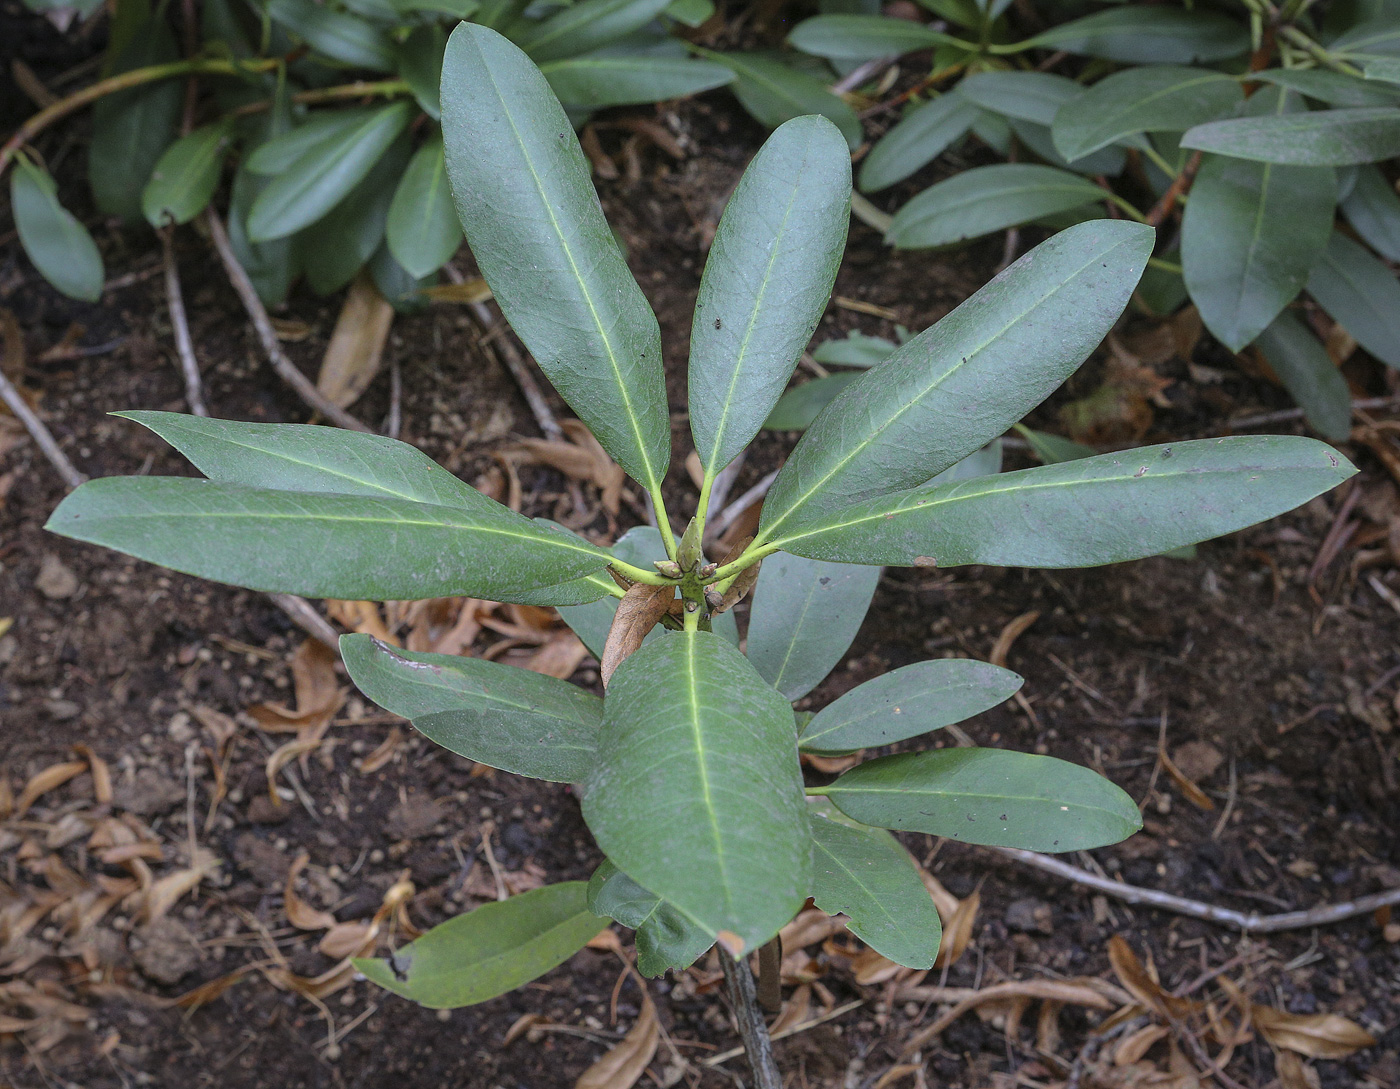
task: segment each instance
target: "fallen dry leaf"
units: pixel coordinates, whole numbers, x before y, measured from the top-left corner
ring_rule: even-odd
[[[619,664],[639,648],[646,637],[666,613],[675,595],[675,588],[668,584],[657,586],[638,582],[631,587],[620,601],[604,647],[600,669],[602,680],[605,688]]]
[[[143,895],[140,916],[143,922],[153,922],[167,914],[179,899],[196,888],[205,878],[211,876],[222,864],[212,852],[198,847],[190,867],[169,874],[155,881]]]
[[[1215,809],[1215,803],[1202,789],[1185,774],[1168,753],[1165,744],[1165,733],[1159,736],[1158,757],[1162,767],[1176,784],[1186,799],[1199,808],[1207,811]]]
[[[937,957],[934,964],[935,968],[951,967],[961,958],[971,940],[977,915],[980,909],[980,892],[974,890],[969,896],[960,901],[944,928]]]
[[[62,762],[48,766],[37,773],[26,783],[14,805],[13,816],[18,817],[26,813],[36,800],[46,793],[66,783],[89,769],[87,761]]]
[[[315,908],[300,897],[295,890],[296,879],[309,862],[309,854],[304,851],[298,854],[288,870],[284,888],[284,910],[287,918],[293,927],[303,930],[327,930],[337,926],[337,919],[329,912]]]
[[[655,1055],[659,1042],[659,1025],[654,1004],[644,985],[642,985],[642,1008],[636,1021],[624,1038],[580,1076],[575,1084],[575,1089],[630,1089],[641,1077]]]
[[[379,371],[394,312],[392,306],[383,298],[366,270],[361,270],[350,285],[323,358],[317,380],[317,389],[338,407],[347,408],[360,397]]]
[[[1251,1018],[1265,1040],[1273,1046],[1313,1058],[1330,1059],[1342,1058],[1376,1043],[1375,1038],[1355,1023],[1340,1015],[1327,1013],[1307,1015],[1293,1014],[1267,1006],[1256,1005],[1251,1008]]]
[[[812,988],[809,984],[803,983],[794,990],[769,1028],[771,1036],[804,1023],[810,1017]]]
[[[1008,655],[1014,643],[1041,615],[1038,610],[1033,610],[1020,615],[1006,624],[1000,633],[992,649],[989,659],[991,664],[1006,668]]]

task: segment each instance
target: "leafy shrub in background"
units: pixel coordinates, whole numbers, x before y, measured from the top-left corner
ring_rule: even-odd
[[[841,754],[903,742],[1001,703],[1021,684],[1008,670],[964,659],[915,663],[861,685],[812,716],[792,710],[846,654],[885,565],[1089,566],[1138,558],[1240,528],[1294,507],[1355,472],[1327,445],[1296,436],[1189,441],[997,475],[958,478],[985,447],[1066,379],[1117,321],[1152,251],[1150,227],[1106,220],[1074,226],[1032,251],[945,318],[863,373],[814,418],[775,481],[754,538],[716,561],[701,554],[712,482],[768,419],[825,308],[844,246],[851,194],[846,140],[827,120],[806,116],[780,126],[745,172],[720,223],[704,272],[691,335],[688,418],[703,474],[697,513],[677,540],[662,490],[672,451],[658,325],[605,223],[581,149],[540,68],[496,31],[464,24],[448,42],[440,91],[448,178],[468,241],[505,314],[559,391],[655,505],[660,528],[633,531],[610,549],[492,502],[404,443],[320,427],[234,423],[163,413],[129,413],[187,455],[208,478],[110,478],[83,484],[56,509],[48,528],[184,571],[252,588],[375,600],[461,595],[558,607],[601,660],[606,696],[491,661],[401,651],[357,634],[341,641],[347,668],[364,693],[456,753],[506,771],[579,785],[585,820],[607,860],[589,882],[563,882],[455,917],[363,972],[387,988],[436,1008],[477,1003],[530,980],[576,952],[611,917],[636,930],[643,971],[685,966],[718,941],[724,965],[770,941],[810,897],[899,964],[928,968],[939,947],[939,919],[891,828],[1052,852],[1115,843],[1139,827],[1137,806],[1105,777],[1054,758],[979,748],[927,749],[868,759],[829,783],[804,787],[799,753]],[[752,589],[753,602],[743,654],[731,608]]]
[[[1249,0],[1241,9],[1209,5],[1117,5],[1027,33],[1024,15],[1001,0],[920,0],[940,21],[932,26],[869,14],[819,14],[795,27],[790,44],[843,65],[915,50],[932,50],[932,69],[919,100],[875,145],[860,166],[859,185],[868,194],[887,189],[970,137],[1017,161],[968,169],[921,192],[893,214],[885,239],[899,248],[938,247],[1024,224],[1055,226],[1109,213],[1165,225],[1181,209],[1180,231],[1172,231],[1142,286],[1150,308],[1169,313],[1189,294],[1209,331],[1234,352],[1256,343],[1318,431],[1334,439],[1347,436],[1351,405],[1346,383],[1293,304],[1302,290],[1376,359],[1400,368],[1400,285],[1386,261],[1400,261],[1400,198],[1378,164],[1400,156],[1400,2],[1364,0],[1328,5],[1319,17],[1308,2]],[[1065,9],[1047,6],[1040,11],[1055,18]]]

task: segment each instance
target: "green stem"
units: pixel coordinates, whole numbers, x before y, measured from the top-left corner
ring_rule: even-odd
[[[769,544],[756,547],[757,541],[748,547],[740,556],[730,563],[725,565],[717,570],[712,580],[712,585],[721,585],[741,571],[755,563],[760,561],[768,555],[778,550],[778,545]]]
[[[1138,150],[1144,155],[1165,174],[1171,179],[1175,179],[1179,173],[1178,169],[1174,167],[1159,153],[1151,146],[1149,142],[1147,146]]]
[[[679,556],[676,541],[659,483],[649,490],[657,525],[669,558],[674,561]]]
[[[1136,208],[1133,204],[1111,190],[1106,188],[1104,190],[1105,198],[1137,222],[1144,223],[1148,222],[1147,216]]]
[[[615,559],[609,565],[632,581],[653,585],[675,585],[675,580],[666,578],[655,571],[647,571],[620,560]]]
[[[1341,60],[1294,26],[1284,26],[1279,31],[1280,35],[1309,54],[1322,65],[1342,73],[1359,77],[1364,76],[1361,70]]]
[[[805,787],[804,791],[807,796],[826,796],[830,787],[815,786],[817,787]]]
[[[351,83],[299,92],[291,96],[291,101],[300,104],[314,104],[366,97],[388,97],[409,93],[411,89],[405,80],[394,79],[378,81],[356,81]],[[271,108],[271,101],[261,101],[239,107],[232,113],[241,116],[259,113]]]
[[[1184,272],[1183,267],[1179,264],[1154,257],[1150,257],[1147,262],[1149,267],[1155,268],[1162,271],[1174,273],[1180,275]]]

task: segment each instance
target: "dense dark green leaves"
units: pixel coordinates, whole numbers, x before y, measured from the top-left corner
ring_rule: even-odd
[[[439,119],[441,110],[439,88],[447,38],[446,33],[440,25],[435,23],[414,29],[406,39],[396,47],[399,75],[408,84],[420,106],[433,119]]]
[[[689,374],[690,424],[701,463],[712,477],[749,444],[778,400],[827,305],[845,244],[850,211],[851,180],[849,158],[840,132],[826,119],[808,116],[785,123],[773,133],[745,171],[719,223],[702,276],[692,329]]]
[[[396,188],[409,159],[409,142],[406,132],[384,153],[361,182],[320,220],[295,236],[295,250],[299,263],[304,267],[308,283],[316,293],[326,295],[344,288],[380,248],[384,240],[388,214]]]
[[[1241,23],[1223,14],[1202,9],[1186,10],[1169,6],[1146,6],[1134,4],[1113,8],[1064,23],[1027,40],[1023,45],[1070,52],[1131,64],[1187,64],[1228,59],[1248,51],[1250,39]]]
[[[1323,254],[1313,268],[1307,282],[1307,291],[1362,347],[1390,366],[1400,367],[1400,285],[1394,273],[1362,246],[1340,232],[1334,231]]]
[[[798,747],[814,753],[839,754],[892,744],[969,718],[1008,700],[1023,685],[1023,679],[1006,669],[973,659],[938,659],[905,666],[863,683],[824,708],[803,728]]]
[[[974,104],[1008,118],[1021,120],[1047,127],[1051,126],[1063,105],[1085,94],[1084,89],[1069,78],[1051,73],[1018,71],[989,71],[972,74],[959,84],[958,93]]]
[[[519,987],[564,962],[606,926],[606,921],[587,909],[585,881],[547,885],[499,902],[485,904],[434,928],[385,959],[357,959],[354,966],[375,984],[430,1008],[449,1009],[479,1003]]]
[[[639,885],[606,859],[592,877],[588,886],[588,907],[596,914],[606,916],[636,931],[637,969],[645,977],[657,977],[670,968],[682,969],[688,967],[715,942],[713,937],[669,903]]]
[[[354,67],[385,70],[394,68],[394,54],[389,42],[381,31],[372,24],[347,12],[334,10],[310,0],[268,0],[267,11],[271,17],[304,40],[311,49],[328,57]]]
[[[1400,90],[1377,84],[1325,68],[1289,68],[1285,69],[1271,69],[1251,74],[1251,78],[1287,88],[1313,99],[1335,106],[1352,107],[1393,105],[1400,100]]]
[[[341,650],[349,675],[363,693],[385,709],[409,719],[429,739],[459,755],[495,768],[530,777],[563,782],[582,782],[593,768],[603,701],[577,687],[545,675],[481,659],[401,650],[359,633],[341,638]]]
[[[267,178],[251,171],[246,159],[235,171],[231,187],[226,227],[232,249],[264,304],[277,307],[284,301],[299,270],[292,237],[264,243],[250,243],[246,233],[246,219],[254,202],[267,183]],[[289,104],[284,94],[279,94],[257,132],[255,140],[265,142],[288,131],[291,126]]]
[[[962,137],[976,120],[979,110],[956,89],[916,107],[879,140],[862,162],[859,176],[860,188],[866,192],[878,192],[915,173]]]
[[[350,140],[375,116],[376,110],[370,107],[318,111],[300,124],[293,127],[281,126],[248,156],[246,163],[248,169],[257,174],[272,176],[284,173],[298,160],[317,147],[332,147]]]
[[[591,184],[589,167],[567,118],[541,73],[519,49],[491,30],[462,23],[450,38],[443,73],[443,123],[453,196],[474,257],[509,321],[553,383],[623,469],[652,492],[658,489],[669,462],[670,436],[658,325],[609,228]]]
[[[859,146],[863,135],[861,123],[854,111],[843,99],[831,93],[819,79],[790,67],[774,56],[758,53],[734,53],[722,54],[706,52],[705,56],[731,69],[737,78],[730,87],[746,110],[764,125],[774,128],[793,118],[809,114],[821,114],[836,124],[852,150]]]
[[[1310,425],[1322,435],[1335,441],[1345,440],[1349,435],[1352,410],[1347,382],[1323,346],[1297,315],[1285,309],[1259,336],[1257,345],[1278,377],[1304,412]]]
[[[1152,248],[1153,230],[1137,224],[1103,220],[1072,227],[1032,250],[963,304],[850,385],[811,426],[786,462],[764,505],[759,539],[772,541],[857,501],[921,484],[995,438],[1058,387],[1100,342],[1122,311]],[[1004,376],[1013,367],[1018,381],[1006,382]]]
[[[602,51],[546,63],[540,67],[555,93],[563,103],[574,109],[597,109],[614,106],[649,103],[692,95],[730,83],[735,77],[729,68],[709,61],[637,54],[619,51]]]
[[[1105,192],[1089,180],[1057,168],[1035,164],[1009,163],[971,168],[925,190],[898,210],[885,237],[895,248],[908,249],[940,246],[987,234],[1045,216],[1104,200]]]
[[[1141,816],[1134,801],[1112,782],[1089,769],[1049,757],[994,749],[955,748],[882,757],[856,766],[826,789],[827,797],[846,815],[871,826],[929,833],[963,842],[1055,853],[1093,848],[1119,842],[1141,828]]]
[[[1085,93],[1069,102],[1055,115],[1052,132],[1056,148],[1069,160],[1077,159],[1133,134],[1156,131],[1182,131],[1196,124],[1233,113],[1244,97],[1238,79],[1221,73],[1167,65],[1156,65],[1127,69],[1105,78]]]
[[[957,42],[955,38],[920,23],[877,15],[851,14],[825,14],[810,18],[799,24],[788,36],[788,43],[805,52],[835,60],[862,61],[900,54]]]
[[[25,251],[36,268],[57,290],[73,298],[94,303],[101,297],[104,281],[103,261],[96,244],[84,226],[58,202],[55,180],[21,152],[16,158],[11,178],[11,207],[16,228]]]
[[[670,0],[581,0],[561,8],[518,36],[518,43],[538,65],[592,51],[627,35],[647,24],[666,7]]]
[[[400,181],[390,205],[386,227],[387,243],[395,258],[412,276],[423,277],[433,273],[450,259],[462,241],[462,231],[451,196],[446,169],[443,141],[440,134],[426,141],[415,153]]]
[[[1388,260],[1400,262],[1400,198],[1379,168],[1370,165],[1360,166],[1354,187],[1342,204],[1342,211],[1354,229],[1369,245]]]
[[[878,568],[846,564],[828,564],[778,552],[764,561],[754,590],[746,654],[759,674],[790,700],[796,700],[817,686],[843,658],[865,617],[881,574]]]
[[[582,800],[585,819],[604,853],[640,884],[668,900],[712,935],[726,930],[750,950],[770,939],[799,909],[810,888],[810,835],[789,705],[756,672],[738,651],[709,632],[664,633],[662,637],[628,657],[613,676],[606,697],[597,768]]]
[[[797,554],[839,562],[950,566],[972,563],[1025,567],[1081,567],[1146,557],[1240,529],[1285,512],[1338,485],[1356,470],[1329,445],[1297,437],[1237,437],[1190,441],[1131,450],[884,496],[835,512],[776,538],[773,543]]]
[[[1213,121],[1191,128],[1182,138],[1182,147],[1204,150],[1230,157],[1260,162],[1319,167],[1376,162],[1400,155],[1400,107],[1362,107],[1355,108],[1266,115]]]

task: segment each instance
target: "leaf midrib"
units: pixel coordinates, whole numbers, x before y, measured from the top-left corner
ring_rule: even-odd
[[[1042,805],[1055,806],[1058,810],[1072,813],[1077,810],[1101,813],[1126,821],[1119,813],[1102,805],[1076,802],[1066,805],[1062,800],[1052,797],[985,792],[981,793],[925,788],[920,789],[865,786],[840,788],[838,784],[832,784],[827,790],[828,797],[843,793],[851,796],[886,795],[914,796],[948,800],[955,803],[961,800],[995,803],[1036,803]]]
[[[872,887],[865,882],[861,877],[814,835],[813,845],[844,872],[853,884],[868,897],[871,904],[877,908],[888,924],[900,930],[899,920],[887,910],[881,898]],[[813,821],[826,818],[814,817]]]
[[[690,714],[690,723],[695,750],[702,804],[709,821],[714,847],[714,857],[720,872],[720,882],[727,913],[732,920],[734,914],[733,891],[725,848],[711,789],[699,700],[696,655],[697,638],[694,632],[687,632],[685,636],[684,665],[686,685]]]

